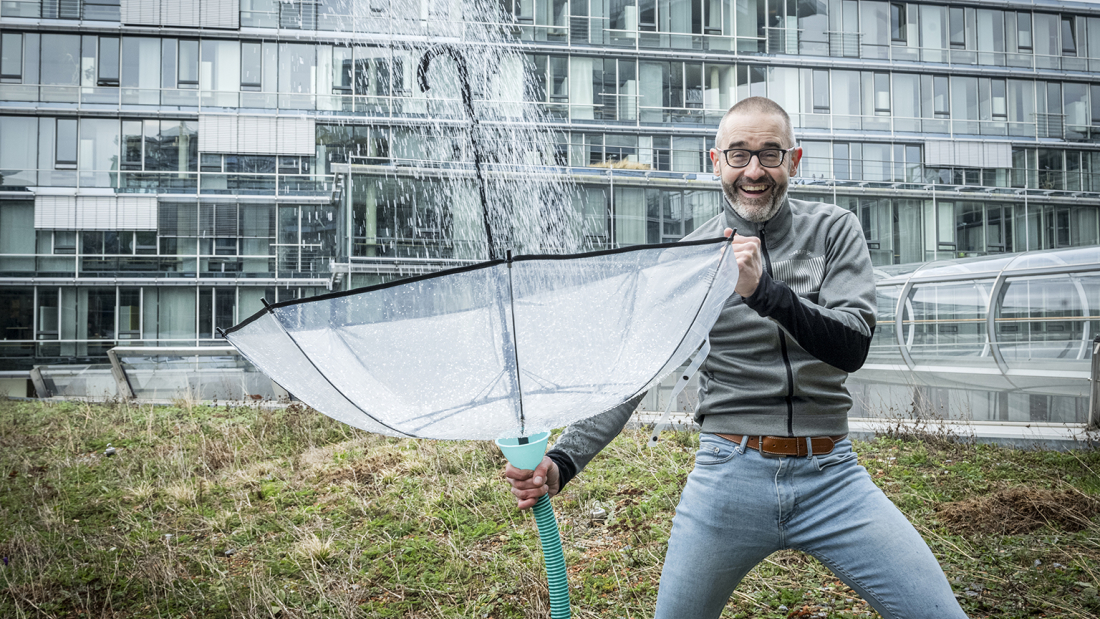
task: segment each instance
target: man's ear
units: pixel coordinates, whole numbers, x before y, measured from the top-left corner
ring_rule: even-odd
[[[709,155],[712,162],[712,170],[714,175],[720,177],[721,175],[719,167],[719,157],[720,155],[716,148],[712,148],[709,152]]]
[[[794,176],[797,174],[798,168],[802,158],[803,152],[802,147],[796,147],[791,153],[789,176]]]

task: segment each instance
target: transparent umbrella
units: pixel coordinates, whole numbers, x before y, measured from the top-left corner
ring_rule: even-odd
[[[736,262],[730,259],[726,238],[569,255],[517,256],[377,286],[270,305],[224,334],[254,365],[295,396],[321,412],[353,426],[384,435],[444,439],[491,439],[521,437],[563,426],[610,409],[649,389],[699,349],[736,283]]]

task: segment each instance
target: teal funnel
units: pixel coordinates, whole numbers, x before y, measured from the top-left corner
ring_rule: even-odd
[[[560,535],[548,495],[542,495],[533,509],[539,533],[548,579],[548,586],[551,609],[551,619],[568,619],[571,615],[566,570]],[[510,463],[516,468],[526,470],[534,470],[541,462],[545,453],[549,432],[542,432],[529,437],[497,439],[496,443]]]
[[[533,470],[542,462],[550,432],[542,432],[529,437],[496,439],[496,443],[509,462],[517,469]]]

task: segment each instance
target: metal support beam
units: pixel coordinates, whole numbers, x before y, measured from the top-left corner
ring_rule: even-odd
[[[111,373],[117,384],[117,391],[120,397],[128,399],[134,398],[135,396],[127,375],[119,360],[115,349],[111,349],[107,352],[111,365]]]
[[[1088,430],[1095,430],[1100,429],[1100,334],[1093,339],[1091,365],[1089,411],[1087,426]]]
[[[51,397],[51,393],[47,387],[46,383],[39,368],[35,367],[30,372],[30,378],[34,386],[37,398],[47,398]]]

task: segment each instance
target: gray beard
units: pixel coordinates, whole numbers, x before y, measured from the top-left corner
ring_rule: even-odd
[[[773,190],[771,199],[758,204],[747,204],[742,201],[734,186],[723,183],[723,191],[734,212],[743,219],[752,223],[763,223],[768,221],[776,214],[786,198],[788,188],[784,187],[781,191]]]

